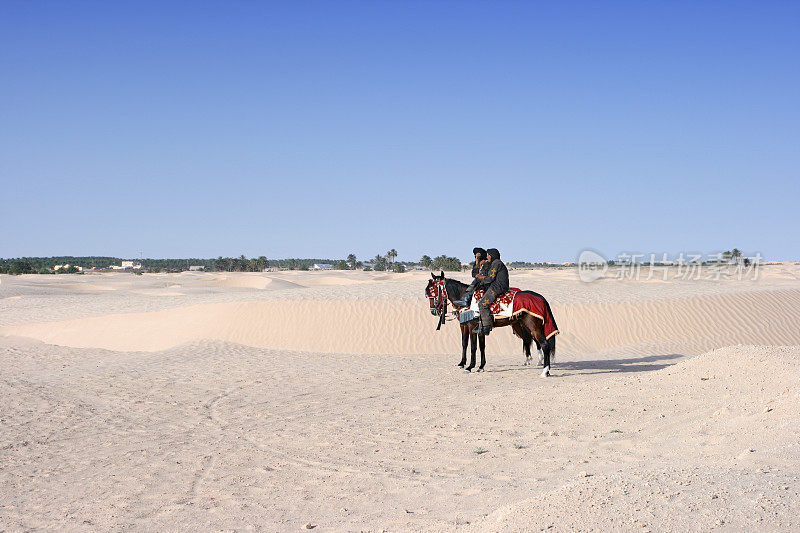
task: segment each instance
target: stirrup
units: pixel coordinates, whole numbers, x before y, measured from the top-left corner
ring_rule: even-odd
[[[461,307],[469,307],[471,298],[471,294],[468,294],[459,300],[453,301],[454,305]]]

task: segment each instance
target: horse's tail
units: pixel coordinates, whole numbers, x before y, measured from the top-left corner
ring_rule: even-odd
[[[542,296],[546,310],[546,314],[544,322],[552,324],[552,329],[556,334],[551,333],[550,337],[546,339],[549,347],[550,347],[550,362],[552,365],[555,361],[556,349],[556,340],[558,329],[551,307],[547,299]]]

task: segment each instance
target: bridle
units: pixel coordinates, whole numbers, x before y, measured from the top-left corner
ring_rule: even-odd
[[[436,329],[438,332],[445,321],[447,317],[447,312],[448,298],[444,279],[433,279],[428,288],[427,293],[430,309],[439,315],[439,321]]]

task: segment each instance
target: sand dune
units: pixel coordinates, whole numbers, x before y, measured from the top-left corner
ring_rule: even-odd
[[[435,332],[436,319],[429,314],[426,302],[388,301],[282,300],[208,304],[148,313],[121,314],[65,321],[29,324],[1,328],[0,333],[35,338],[48,343],[76,347],[121,350],[162,350],[199,339],[223,340],[270,349],[363,354],[378,353],[395,354],[454,353],[460,349],[460,334],[455,322],[446,324],[442,331]],[[584,356],[611,350],[643,354],[655,347],[687,354],[697,354],[712,348],[745,343],[770,344],[800,344],[800,329],[794,314],[800,306],[800,290],[774,290],[756,292],[626,303],[553,305],[553,310],[562,331],[558,338],[559,352]],[[488,339],[489,353],[521,353],[521,342],[507,329],[497,329]],[[265,278],[245,278],[246,284]]]
[[[584,285],[568,270],[511,272],[514,284],[547,295],[561,330],[552,379],[540,379],[538,368],[522,366],[521,344],[508,329],[494,331],[487,340],[487,372],[467,374],[458,369],[459,332],[453,321],[437,333],[422,292],[428,273],[322,273],[133,275],[0,277],[0,423],[0,530],[301,530],[309,523],[318,531],[730,530],[798,531],[800,432],[800,284],[797,265],[774,265],[756,282],[625,282],[610,278]],[[86,290],[98,280],[113,290]]]
[[[139,294],[147,296],[184,296],[185,294],[181,292],[175,290],[165,289],[141,289],[139,290],[135,290],[129,291],[135,294]]]
[[[118,289],[112,286],[108,285],[93,283],[78,283],[76,284],[62,284],[54,285],[54,287],[73,291],[113,291]]]
[[[298,288],[304,286],[278,278],[274,278],[259,274],[241,274],[233,276],[223,276],[213,281],[209,282],[209,285],[219,287],[243,288],[280,290],[290,288]]]
[[[316,277],[304,279],[304,286],[335,286],[352,285],[367,282],[366,280],[359,280],[346,277],[328,276],[314,276]]]

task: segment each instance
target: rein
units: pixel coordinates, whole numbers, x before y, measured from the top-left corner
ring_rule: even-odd
[[[434,286],[437,292],[437,296],[428,296],[431,301],[431,308],[436,310],[439,314],[439,320],[435,331],[440,331],[442,325],[448,320],[452,320],[456,317],[447,317],[448,309],[448,297],[445,285],[447,280],[435,280]]]
[[[436,331],[440,330],[446,319],[448,299],[444,285],[444,279],[441,284],[436,284],[439,290],[439,294],[442,304],[441,303],[440,317],[439,321],[437,325]]]

